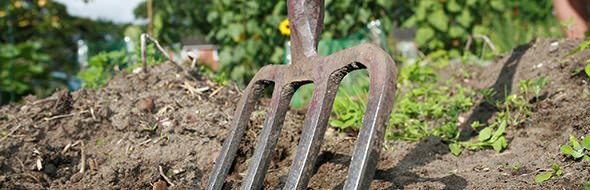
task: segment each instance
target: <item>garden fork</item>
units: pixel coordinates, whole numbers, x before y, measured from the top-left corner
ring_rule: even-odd
[[[271,65],[263,67],[250,82],[239,102],[234,116],[231,130],[225,140],[221,151],[216,161],[207,189],[221,189],[224,183],[233,161],[251,114],[259,97],[264,89],[274,83],[274,90],[263,129],[260,133],[256,148],[249,167],[247,176],[243,183],[242,189],[260,189],[272,157],[291,98],[296,90],[304,84],[311,83],[315,85],[305,121],[300,142],[287,179],[284,189],[305,189],[312,174],[317,156],[320,149],[338,86],[342,78],[351,71],[364,68],[368,69],[370,80],[368,99],[362,125],[357,140],[345,184],[343,189],[368,189],[373,178],[382,146],[387,123],[392,109],[395,94],[396,80],[396,70],[394,62],[388,54],[378,47],[370,44],[363,44],[343,50],[326,57],[318,55],[317,47],[323,25],[324,9],[324,0],[287,0],[289,22],[291,33],[291,41],[292,65]]]

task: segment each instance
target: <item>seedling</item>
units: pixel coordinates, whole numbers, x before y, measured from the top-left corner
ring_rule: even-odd
[[[548,144],[548,140],[539,140],[539,145],[543,147],[544,147]]]
[[[515,164],[517,165],[502,164],[498,164],[505,167],[511,168],[515,170],[517,170],[521,168],[521,163],[519,161]]]
[[[157,129],[158,125],[158,123],[156,123],[153,127],[149,128],[151,127],[145,128],[144,129],[144,130],[151,131],[155,131]]]
[[[565,145],[561,146],[561,152],[565,154],[571,155],[574,159],[578,159],[582,158],[582,160],[590,160],[590,156],[586,154],[585,155],[585,150],[590,150],[590,135],[585,137],[583,141],[581,146],[577,138],[570,134],[570,138],[569,139],[572,145],[573,146],[567,145]]]
[[[164,136],[163,133],[160,133],[160,140],[162,140],[166,139],[168,142],[170,140],[169,136]]]
[[[474,121],[470,126],[474,131],[478,131],[478,128],[486,125],[479,123],[479,121]]]
[[[576,25],[572,23],[574,22],[573,21],[574,17],[572,15],[572,18],[571,16],[567,22],[565,21],[561,21],[560,24],[562,27],[567,29],[567,32],[572,33],[573,33],[573,31],[572,27]]]
[[[7,136],[9,134],[5,131],[4,130],[1,134],[4,136]]]
[[[102,138],[101,140],[98,140],[96,144],[97,145],[101,145],[103,142]]]
[[[562,172],[562,171],[559,166],[560,165],[554,164],[552,166],[553,171],[548,172],[536,175],[534,180],[535,180],[536,183],[540,183],[554,178],[557,177],[561,176]]]

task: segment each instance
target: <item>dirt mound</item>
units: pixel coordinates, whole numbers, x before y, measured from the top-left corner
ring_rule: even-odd
[[[0,189],[150,189],[156,182],[164,180],[160,173],[168,176],[174,185],[168,184],[169,189],[203,189],[228,130],[237,101],[241,95],[241,90],[233,84],[221,87],[213,83],[202,73],[194,73],[190,76],[179,74],[171,64],[160,64],[150,68],[148,73],[123,73],[116,76],[103,88],[78,90],[74,92],[60,91],[47,98],[26,97],[23,104],[11,104],[0,107],[0,130],[7,133],[0,137]],[[441,71],[448,77],[460,70],[472,73],[472,78],[461,81],[462,85],[471,89],[506,89],[507,94],[517,92],[520,80],[550,76],[550,81],[523,128],[508,131],[507,136],[511,140],[506,150],[499,154],[491,150],[465,151],[458,157],[450,153],[447,144],[434,136],[418,142],[402,141],[388,141],[393,148],[382,152],[372,189],[478,189],[483,188],[554,189],[561,187],[568,189],[581,189],[584,180],[590,181],[590,162],[573,160],[560,152],[558,147],[568,143],[569,133],[578,137],[590,134],[590,105],[588,77],[582,74],[571,76],[572,71],[583,67],[590,54],[587,50],[561,60],[563,55],[576,47],[581,41],[550,39],[538,39],[497,58],[492,64],[482,67],[455,64]],[[326,135],[314,174],[309,185],[313,189],[342,189],[356,138],[339,134],[330,129]],[[264,185],[268,188],[280,188],[284,183],[295,153],[304,117],[299,110],[291,110],[288,115]],[[241,147],[234,170],[227,179],[227,189],[235,189],[240,185],[265,115],[263,107],[253,114]],[[470,121],[487,122],[497,113],[487,105],[478,103],[465,116]],[[551,170],[552,163],[562,166],[564,176],[542,183],[534,183],[535,174]],[[501,165],[521,163],[517,170]],[[505,90],[500,90],[497,98],[502,98]]]

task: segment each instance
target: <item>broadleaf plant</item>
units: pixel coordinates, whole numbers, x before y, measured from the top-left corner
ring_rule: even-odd
[[[575,159],[577,159],[590,160],[590,156],[584,152],[586,151],[584,150],[590,150],[590,135],[585,137],[583,140],[581,146],[580,144],[576,137],[570,134],[570,138],[569,139],[572,146],[568,145],[562,145],[560,149],[562,153],[570,155]]]

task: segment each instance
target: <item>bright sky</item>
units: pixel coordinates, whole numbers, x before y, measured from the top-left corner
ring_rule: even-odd
[[[127,23],[132,22],[137,23],[138,21],[134,19],[133,10],[140,2],[146,1],[144,0],[92,0],[85,4],[83,0],[54,0],[64,4],[67,6],[67,10],[70,15],[95,19],[102,18],[100,19],[113,21],[117,23]]]

